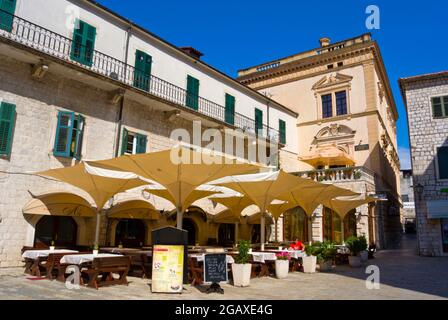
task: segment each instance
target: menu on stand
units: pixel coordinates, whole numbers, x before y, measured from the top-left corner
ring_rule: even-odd
[[[182,293],[183,287],[183,275],[184,253],[184,246],[180,245],[155,245],[153,249],[152,283],[151,288],[152,292],[165,293]]]

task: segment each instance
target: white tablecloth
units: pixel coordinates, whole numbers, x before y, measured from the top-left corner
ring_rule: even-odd
[[[250,252],[252,253],[248,253],[253,256],[253,261],[256,262],[265,263],[266,260],[268,260],[272,261],[277,260],[276,253],[272,252]]]
[[[29,250],[25,251],[22,255],[22,258],[32,259],[34,260],[41,257],[49,257],[47,256],[51,253],[75,253],[79,251],[60,249],[56,249],[52,251],[50,250]]]
[[[347,246],[343,245],[336,245],[335,247],[337,248],[337,252],[341,254],[350,254],[350,251]]]
[[[194,258],[199,262],[203,262],[205,254],[191,254],[190,257]],[[229,255],[226,255],[226,262],[229,264],[233,264],[235,262],[233,257]]]
[[[123,255],[101,253],[96,255],[92,254],[69,255],[63,256],[60,262],[63,264],[78,265],[85,263],[93,262],[94,258],[101,258],[114,257],[121,256]]]

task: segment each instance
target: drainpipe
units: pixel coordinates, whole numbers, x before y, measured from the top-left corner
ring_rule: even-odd
[[[123,112],[125,100],[125,97],[123,96],[120,102],[120,105],[118,115],[117,123],[118,125],[116,137],[115,157],[119,157],[120,142],[121,130],[122,126]],[[129,47],[130,37],[132,29],[132,26],[130,25],[126,32],[126,37],[125,60],[125,64],[124,75],[126,78],[127,71],[128,57]]]

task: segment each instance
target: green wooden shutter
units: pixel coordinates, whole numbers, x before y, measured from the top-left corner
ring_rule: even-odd
[[[136,134],[136,141],[137,145],[136,148],[136,152],[137,154],[141,154],[146,153],[147,140],[147,136],[145,135],[140,134]]]
[[[282,144],[286,144],[286,124],[284,120],[279,119],[279,127],[280,143]]]
[[[15,112],[16,106],[13,104],[1,102],[0,107],[0,155],[5,156],[9,156],[11,151],[12,143],[12,139],[15,122]]]
[[[79,115],[78,114],[77,119],[76,137],[74,157],[78,160],[80,160],[82,156],[82,148],[84,129],[85,123],[85,119],[83,116]]]
[[[125,154],[127,148],[128,136],[128,130],[124,128],[123,127],[122,135],[121,152],[120,154],[123,155]]]
[[[0,0],[0,29],[4,30],[11,33],[12,29],[13,23],[16,6],[16,0]]]
[[[54,155],[60,157],[70,157],[71,146],[73,130],[74,120],[75,116],[73,112],[66,112],[60,111],[58,115],[58,123],[54,148]]]
[[[152,57],[142,51],[136,50],[135,59],[134,82],[134,86],[143,90],[149,91],[150,85],[150,79],[152,64]]]
[[[187,80],[187,90],[186,105],[191,108],[195,110],[198,110],[199,104],[199,80],[193,77],[188,75]]]
[[[96,34],[96,28],[82,21],[78,20],[75,24],[74,35],[73,35],[71,55],[71,59],[78,62],[91,67],[93,63]]]
[[[233,95],[226,94],[225,97],[225,122],[229,124],[234,125],[235,109],[235,97],[231,96]]]
[[[448,179],[448,147],[441,147],[437,149],[437,154],[439,174],[439,179]]]
[[[263,111],[257,108],[255,110],[255,126],[256,134],[259,134],[259,131],[262,136],[263,124]]]

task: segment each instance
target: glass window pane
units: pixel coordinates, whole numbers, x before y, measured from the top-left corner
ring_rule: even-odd
[[[346,91],[342,91],[340,92],[336,92],[336,101],[337,115],[342,115],[347,114],[347,104]]]
[[[441,147],[437,149],[437,155],[439,174],[439,178],[442,179],[448,179],[448,147]]]
[[[325,94],[327,95],[322,95],[321,100],[322,98],[322,117],[325,118],[332,117],[332,95],[330,94]]]

